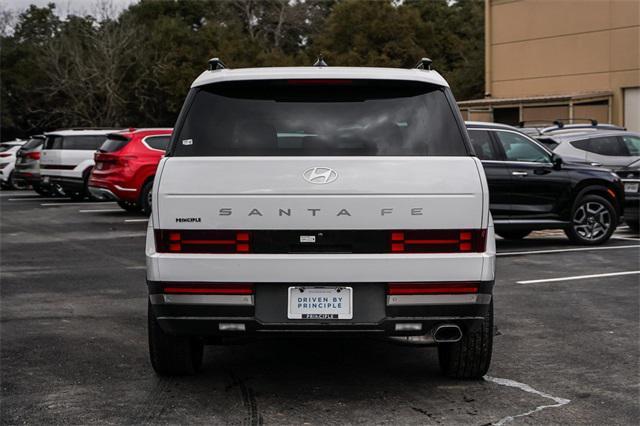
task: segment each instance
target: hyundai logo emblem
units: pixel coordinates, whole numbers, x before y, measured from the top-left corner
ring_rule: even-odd
[[[338,175],[336,171],[328,167],[313,167],[304,171],[303,176],[306,181],[313,184],[328,184],[335,181],[337,179]]]

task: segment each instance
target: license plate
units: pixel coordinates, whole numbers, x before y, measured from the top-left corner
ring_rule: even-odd
[[[342,287],[338,286],[330,287],[295,286],[288,289],[288,319],[295,319],[329,320],[334,319],[353,319],[352,301],[353,291],[351,287]]]
[[[625,183],[624,186],[625,192],[638,192],[640,185],[640,183]]]
[[[97,163],[96,164],[96,169],[98,170],[102,170],[103,168],[103,163],[99,162]]]
[[[51,181],[50,180],[49,176],[44,176],[42,179],[43,183],[47,184]]]

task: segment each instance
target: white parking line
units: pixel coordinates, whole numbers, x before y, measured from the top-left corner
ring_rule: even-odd
[[[627,237],[613,236],[612,239],[624,240],[635,241],[640,241],[640,238]]]
[[[489,377],[491,376],[484,376],[485,380],[495,383],[499,385],[517,388],[525,392],[531,393],[541,397],[549,399],[555,402],[555,404],[537,406],[535,409],[522,413],[505,417],[494,423],[491,425],[500,426],[517,418],[526,416],[548,408],[554,408],[563,406],[571,402],[570,400],[554,396],[537,390],[526,384],[508,379]]]
[[[142,219],[125,219],[124,221],[125,223],[136,222],[148,222],[149,219],[145,218],[140,218]]]
[[[115,202],[72,202],[70,203],[42,203],[41,206],[47,206],[45,207],[54,206],[63,206],[84,205],[104,205],[115,204]]]
[[[124,214],[124,210],[120,209],[87,209],[85,210],[77,210],[81,213],[88,213],[107,212],[123,212]]]
[[[22,198],[9,198],[8,201],[46,201],[56,200],[58,201],[63,200],[67,200],[70,198],[50,197],[52,198],[36,197],[30,198],[24,197]]]
[[[514,252],[507,252],[497,253],[496,256],[513,256],[520,255],[539,254],[558,253],[567,252],[590,251],[606,250],[621,249],[636,248],[640,248],[640,245],[623,245],[619,246],[595,247],[570,248],[566,249],[535,250]]]
[[[597,274],[565,277],[546,279],[531,280],[519,281],[515,282],[518,284],[531,284],[538,283],[555,282],[576,280],[585,279],[597,278],[618,276],[640,274],[640,270],[636,271],[629,271],[610,273]]]

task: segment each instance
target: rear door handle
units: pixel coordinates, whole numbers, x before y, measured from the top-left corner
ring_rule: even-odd
[[[513,171],[512,174],[514,176],[519,176],[524,177],[528,175],[528,173],[523,171]]]

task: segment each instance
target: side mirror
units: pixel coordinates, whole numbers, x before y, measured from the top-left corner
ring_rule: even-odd
[[[552,162],[553,168],[556,170],[560,170],[562,167],[563,161],[561,157],[556,154],[552,154],[551,160]]]

